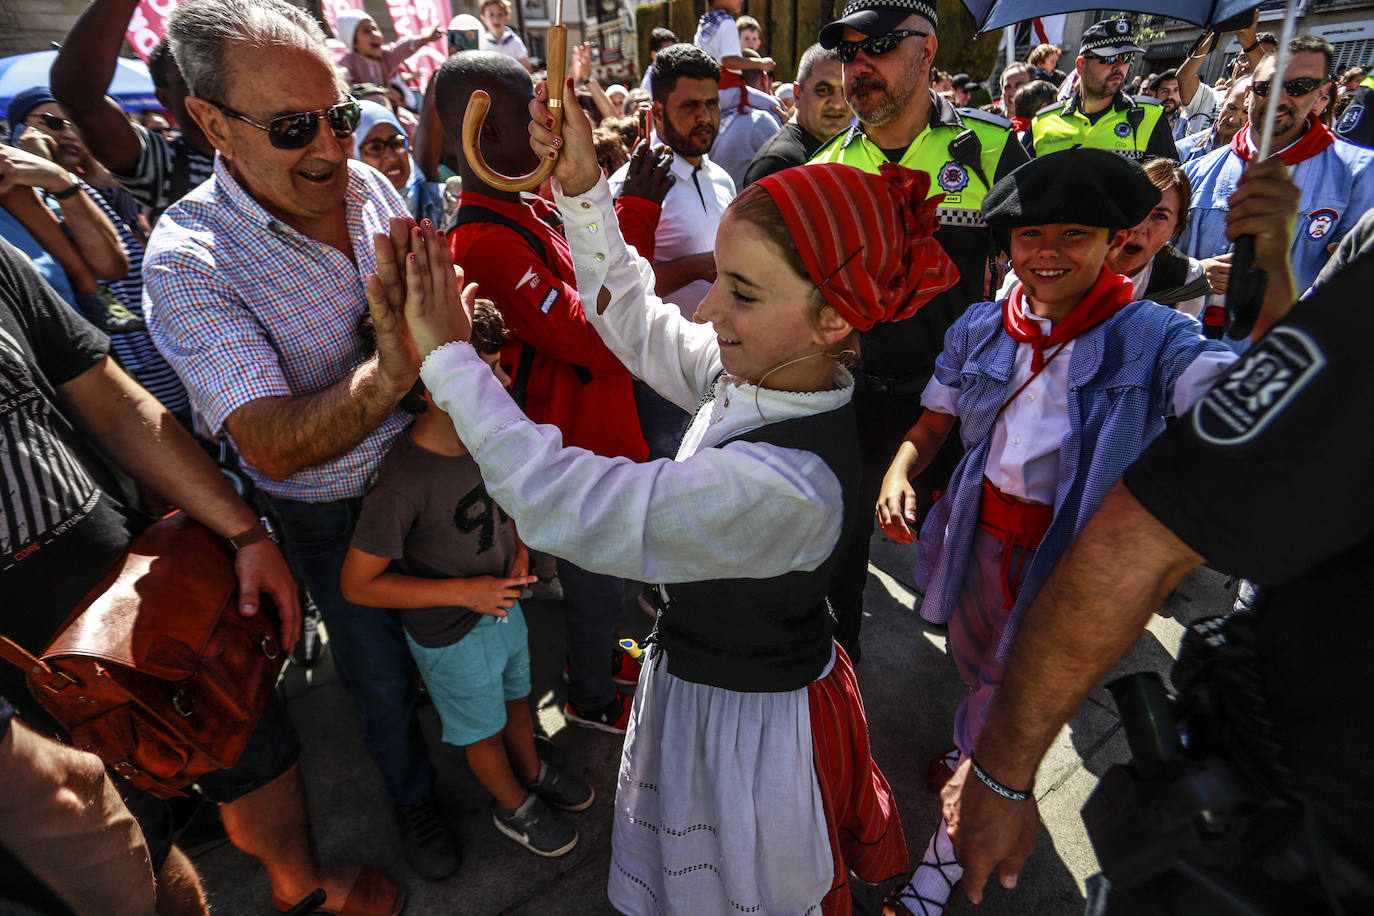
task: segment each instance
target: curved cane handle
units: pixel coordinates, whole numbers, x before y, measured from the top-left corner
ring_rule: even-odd
[[[472,169],[484,183],[499,190],[519,192],[535,188],[551,175],[556,165],[556,160],[544,158],[533,172],[524,176],[508,176],[491,169],[485,162],[480,149],[480,132],[490,104],[490,96],[482,90],[475,90],[470,97],[465,113],[462,128],[463,151]],[[567,29],[562,24],[549,25],[547,38],[548,58],[546,71],[549,90],[548,109],[554,121],[553,132],[560,135],[564,116],[562,92],[566,77]]]

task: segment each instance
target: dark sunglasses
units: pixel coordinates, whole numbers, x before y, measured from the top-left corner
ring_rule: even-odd
[[[1134,52],[1126,52],[1108,57],[1089,52],[1085,52],[1081,55],[1086,59],[1100,62],[1105,64],[1111,66],[1121,63],[1129,63],[1134,59]]]
[[[1294,98],[1306,95],[1318,89],[1328,81],[1323,78],[1316,78],[1307,77],[1293,79],[1282,83],[1283,90],[1289,97]],[[1254,93],[1261,98],[1266,98],[1271,94],[1273,79],[1268,80],[1256,80],[1252,85]]]
[[[75,131],[75,124],[71,121],[54,115],[43,113],[31,113],[31,117],[39,119],[47,129],[55,132],[66,131]]]
[[[358,126],[361,114],[360,105],[354,100],[340,102],[329,108],[292,114],[271,119],[265,126],[237,112],[220,102],[206,99],[227,116],[239,120],[267,133],[269,141],[273,147],[286,150],[302,149],[310,144],[317,134],[321,114],[328,121],[330,128],[336,137],[343,138],[351,136]]]
[[[359,150],[360,154],[375,157],[379,157],[389,150],[397,154],[401,154],[409,148],[407,138],[398,134],[386,140],[380,139],[369,141],[360,145]]]
[[[836,47],[836,54],[842,63],[852,63],[861,49],[869,58],[885,55],[896,49],[905,38],[913,36],[926,37],[929,33],[917,30],[896,30],[885,35],[872,37],[859,42],[839,41]]]

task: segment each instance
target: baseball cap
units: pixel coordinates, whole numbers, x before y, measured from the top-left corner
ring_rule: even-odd
[[[885,35],[897,29],[903,20],[914,14],[922,16],[931,22],[932,26],[938,27],[938,18],[934,4],[923,0],[848,0],[843,8],[841,17],[820,29],[819,42],[826,49],[834,49],[842,38],[845,27],[850,27],[870,37]]]

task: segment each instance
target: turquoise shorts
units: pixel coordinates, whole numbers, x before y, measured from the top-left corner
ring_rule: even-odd
[[[484,614],[473,629],[456,644],[439,648],[429,648],[418,645],[407,632],[406,639],[442,723],[442,741],[459,746],[471,745],[500,732],[507,722],[505,704],[528,696],[531,689],[527,625],[518,601],[504,619]]]

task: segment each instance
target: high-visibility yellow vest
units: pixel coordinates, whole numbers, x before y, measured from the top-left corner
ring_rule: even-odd
[[[1146,148],[1153,131],[1165,112],[1157,99],[1145,96],[1131,97],[1119,93],[1109,109],[1094,124],[1078,107],[1079,96],[1075,93],[1069,100],[1043,109],[1033,118],[1030,129],[1034,155],[1039,156],[1080,146],[1111,151],[1136,160],[1149,158]],[[1133,117],[1139,120],[1132,125]]]

